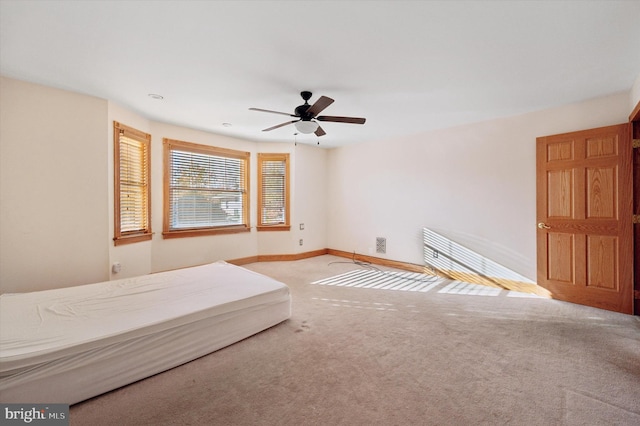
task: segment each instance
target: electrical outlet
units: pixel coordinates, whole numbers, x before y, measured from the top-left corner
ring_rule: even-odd
[[[300,223],[299,228],[300,230],[304,230],[304,223]]]
[[[302,246],[303,244],[303,239],[300,239],[299,241],[299,245]]]

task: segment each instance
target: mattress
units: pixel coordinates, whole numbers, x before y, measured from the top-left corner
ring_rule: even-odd
[[[31,293],[7,294],[0,295],[0,403],[58,403],[73,404],[185,363],[248,337],[286,320],[291,314],[290,292],[286,285],[269,277],[221,261],[207,265],[119,280]]]

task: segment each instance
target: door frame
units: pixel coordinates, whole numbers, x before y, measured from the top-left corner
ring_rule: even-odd
[[[633,269],[634,277],[634,287],[633,292],[634,304],[634,315],[640,315],[640,224],[635,223],[633,232],[634,246],[634,265]],[[640,215],[640,148],[633,148],[633,215]],[[631,136],[631,141],[640,140],[640,100],[629,117]]]

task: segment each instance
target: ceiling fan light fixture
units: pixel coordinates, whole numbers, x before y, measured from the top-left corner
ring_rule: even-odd
[[[297,130],[301,133],[306,134],[310,134],[315,132],[319,126],[317,122],[313,121],[307,121],[301,120],[294,123]]]

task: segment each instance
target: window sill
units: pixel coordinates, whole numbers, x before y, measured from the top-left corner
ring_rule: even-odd
[[[148,241],[152,239],[153,233],[146,233],[144,234],[137,234],[125,235],[113,238],[115,247],[116,246],[130,244],[144,241]]]
[[[256,227],[257,231],[289,231],[291,227],[290,225],[261,225]]]
[[[164,231],[162,234],[164,239],[193,237],[203,236],[249,232],[250,228],[244,225],[237,226],[224,227],[212,229],[213,228],[203,229],[190,229],[182,230]]]

